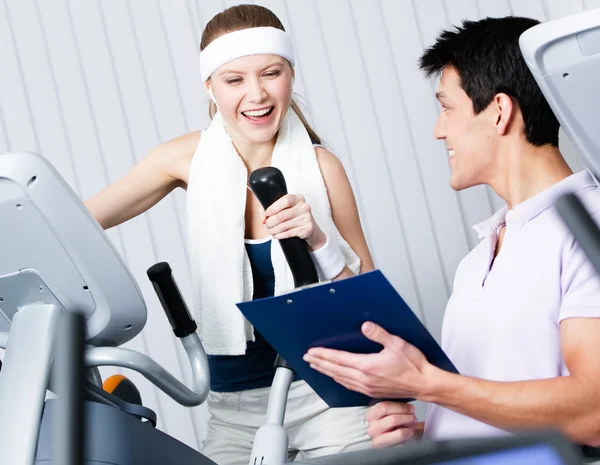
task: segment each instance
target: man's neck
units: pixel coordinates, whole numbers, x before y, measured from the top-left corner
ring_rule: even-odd
[[[496,168],[496,176],[488,184],[506,203],[509,209],[541,192],[569,176],[573,173],[561,154],[558,148],[548,145],[537,147],[521,142],[505,148],[498,158],[499,162]]]

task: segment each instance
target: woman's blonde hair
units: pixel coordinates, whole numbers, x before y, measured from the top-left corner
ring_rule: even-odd
[[[244,4],[231,7],[219,13],[208,22],[202,34],[200,46],[200,51],[204,50],[212,41],[225,34],[236,31],[256,27],[273,27],[285,31],[284,27],[278,17],[269,9],[258,5]],[[310,126],[301,110],[295,100],[292,97],[291,109],[295,112],[302,122],[306,129],[313,143],[318,144],[322,143],[321,139]],[[215,103],[211,101],[209,105],[209,113],[211,120],[218,110]]]

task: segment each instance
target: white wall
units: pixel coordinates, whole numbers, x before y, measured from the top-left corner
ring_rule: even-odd
[[[501,202],[483,187],[456,194],[448,186],[449,172],[444,145],[431,137],[438,110],[432,91],[434,83],[425,81],[415,65],[424,47],[432,43],[439,30],[466,18],[473,19],[485,16],[522,15],[546,20],[600,6],[600,0],[267,0],[255,2],[273,9],[293,36],[298,58],[295,91],[305,98],[313,125],[344,163],[355,190],[364,227],[376,263],[438,338],[443,314],[457,264],[477,241],[471,226],[491,215]],[[207,103],[198,74],[197,51],[200,34],[207,21],[223,8],[240,2],[209,0],[0,0],[0,151],[32,150],[44,154],[57,168],[82,199],[86,199],[126,173],[134,163],[158,143],[208,124]],[[147,353],[179,377],[188,376],[185,361],[144,272],[157,261],[169,261],[185,297],[190,300],[184,191],[177,191],[143,216],[108,232],[140,284],[149,306],[148,325],[128,346]],[[159,413],[161,428],[197,448],[205,434],[206,409],[184,409],[133,374],[146,402]],[[568,157],[577,169],[582,165],[567,146]]]

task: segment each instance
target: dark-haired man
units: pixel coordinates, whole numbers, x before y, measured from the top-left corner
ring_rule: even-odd
[[[379,354],[361,355],[323,349],[310,350],[306,358],[312,366],[349,388],[377,398],[415,398],[431,403],[425,424],[425,436],[434,439],[502,434],[516,430],[555,427],[579,443],[600,446],[600,279],[554,209],[555,199],[567,192],[575,192],[597,220],[600,215],[600,194],[591,176],[585,171],[573,174],[558,149],[559,124],[525,64],[518,45],[519,36],[538,21],[526,18],[508,17],[464,22],[462,26],[442,33],[420,59],[420,66],[427,76],[441,75],[436,95],[443,108],[433,134],[445,143],[448,149],[452,189],[459,190],[487,183],[507,204],[488,220],[474,227],[482,240],[460,263],[443,323],[442,346],[461,374],[448,373],[430,365],[418,349],[371,323],[364,323],[363,334],[384,346]],[[403,441],[414,433],[415,421],[412,409],[404,403],[383,402],[370,409],[370,433],[376,445],[387,445]]]

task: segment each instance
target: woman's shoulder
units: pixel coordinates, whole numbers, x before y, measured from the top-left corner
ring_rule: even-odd
[[[188,157],[193,155],[200,140],[201,134],[201,130],[197,130],[179,136],[169,140],[161,144],[165,150],[170,151],[175,155],[183,157]]]
[[[341,162],[337,156],[322,145],[315,144],[314,148],[318,164],[322,174],[326,182],[331,179],[339,179],[340,176],[346,177],[344,168]]]
[[[201,136],[201,131],[197,130],[181,135],[162,143],[153,150],[155,154],[161,161],[166,173],[187,184],[189,175],[190,166]]]

